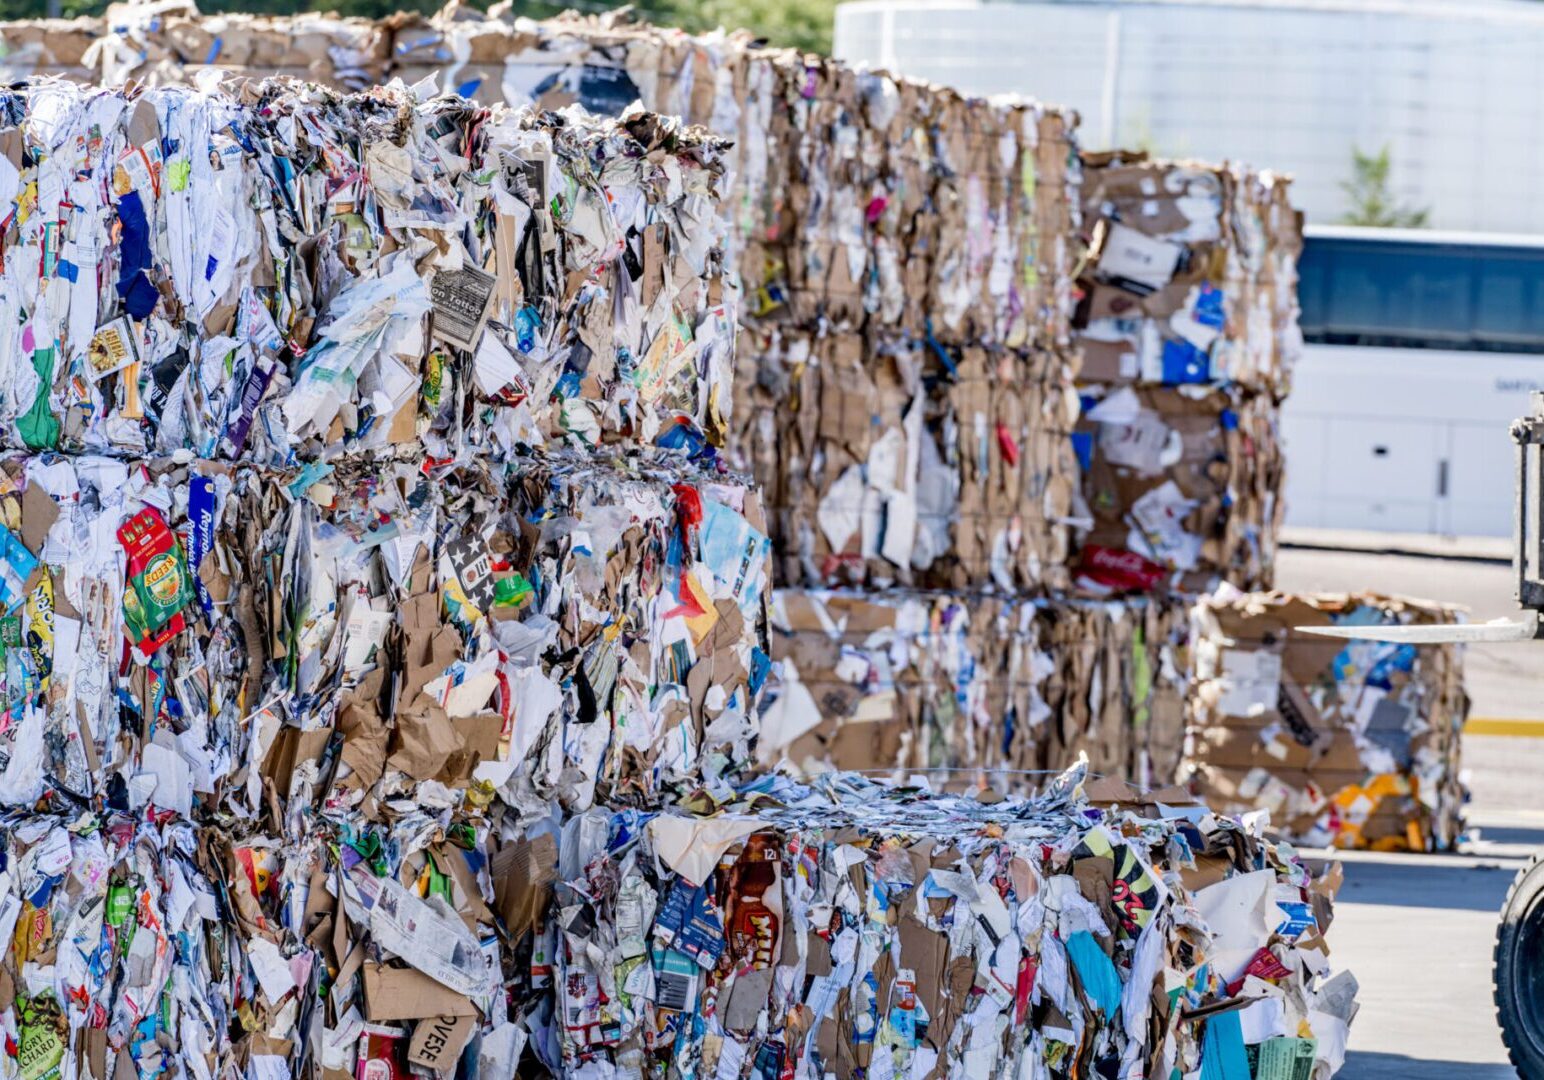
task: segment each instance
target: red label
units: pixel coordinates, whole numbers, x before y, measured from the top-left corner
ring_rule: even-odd
[[[1006,424],[999,422],[996,427],[996,437],[1003,457],[1009,467],[1017,466],[1019,459],[1019,449],[1017,444]]]
[[[1228,987],[1229,994],[1237,994],[1242,987],[1246,977],[1251,975],[1266,981],[1273,981],[1289,977],[1291,973],[1269,949],[1261,948],[1252,959],[1239,979]]]
[[[1079,575],[1105,587],[1121,591],[1152,591],[1166,580],[1169,570],[1135,552],[1088,544],[1082,549]]]

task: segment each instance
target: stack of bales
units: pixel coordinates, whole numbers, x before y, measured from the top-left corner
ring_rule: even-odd
[[[1279,411],[1301,343],[1297,320],[1296,261],[1301,249],[1301,216],[1288,202],[1286,178],[1245,168],[1150,160],[1141,154],[1084,155],[1083,220],[1092,242],[1082,273],[1077,322],[1083,361],[1079,382],[1085,401],[1077,441],[1091,526],[1082,538],[1077,578],[1082,588],[1114,595],[1168,589],[1198,595],[1224,581],[1244,590],[1271,586],[1277,536],[1283,509]]]
[[[739,301],[738,379],[703,366],[701,429],[648,428],[644,441],[687,451],[723,439],[729,460],[758,480],[784,602],[773,606],[773,644],[785,688],[762,754],[816,763],[996,772],[1059,766],[1085,751],[1098,769],[1160,783],[1177,775],[1180,740],[1175,702],[1188,672],[1187,603],[1221,582],[1261,589],[1271,583],[1283,468],[1276,422],[1296,352],[1295,259],[1302,240],[1284,178],[1243,168],[1153,161],[1140,154],[1077,155],[1075,114],[1028,103],[995,103],[754,43],[746,33],[693,35],[607,17],[534,21],[454,6],[433,17],[403,14],[378,23],[325,17],[205,17],[162,7],[116,9],[89,59],[111,79],[186,83],[208,69],[301,71],[336,86],[392,77],[488,102],[620,114],[633,103],[701,124],[733,141],[715,160],[722,202],[689,198],[695,220],[718,219],[730,272],[715,284],[715,298]],[[660,348],[630,374],[652,398],[689,379],[697,349]],[[644,235],[642,256],[662,249],[659,233]]]
[[[388,75],[490,101],[618,114],[633,102],[704,125],[734,142],[722,157],[726,246],[740,293],[741,339],[728,455],[762,485],[779,584],[793,591],[779,613],[825,606],[824,590],[859,590],[838,611],[893,609],[878,619],[913,625],[915,609],[975,613],[976,636],[1010,616],[1056,676],[1053,717],[1028,700],[974,694],[946,708],[898,698],[889,712],[862,689],[885,681],[884,668],[835,663],[856,631],[839,620],[820,627],[827,639],[814,656],[811,625],[778,622],[773,649],[789,682],[859,680],[779,727],[762,751],[849,764],[848,746],[871,743],[883,752],[865,765],[976,769],[1060,765],[1085,748],[1101,769],[1163,783],[1178,764],[1177,724],[1164,702],[1183,679],[1183,602],[1163,595],[1113,606],[1065,598],[1075,585],[1096,594],[1204,589],[1226,564],[1234,581],[1253,585],[1267,574],[1280,510],[1274,403],[1287,387],[1295,226],[1281,181],[1219,170],[1176,170],[1077,158],[1075,114],[1038,105],[993,102],[752,43],[744,34],[697,36],[610,19],[512,20],[451,8],[430,19],[406,14],[379,25],[389,39]],[[196,75],[203,20],[177,13],[119,23],[146,62],[119,72],[152,81]],[[1113,336],[1185,338],[1168,325],[1203,280],[1189,337],[1203,339],[1222,299],[1224,329],[1202,343],[1210,358],[1200,379],[1112,358]],[[1146,299],[1150,326],[1134,329],[1129,307],[1142,285],[1116,274],[1115,244],[1130,228],[1176,252],[1171,276]],[[1162,428],[1162,476],[1130,472],[1114,434]],[[1149,525],[1180,514],[1189,531],[1174,555],[1132,540],[1132,503]],[[908,633],[908,649],[929,673],[960,666],[936,650],[954,633]],[[973,679],[997,665],[966,635]],[[1080,293],[1076,274],[1089,232],[1097,245]],[[976,735],[937,736],[967,714]],[[1264,256],[1250,230],[1270,230]],[[1132,205],[1126,188],[1153,195]]]
[[[272,1073],[367,1072],[392,1023],[417,1016],[475,1017],[495,1046],[514,1036],[505,994],[529,992],[531,947],[518,890],[554,868],[529,853],[530,826],[595,806],[654,808],[692,790],[732,792],[751,769],[764,674],[768,548],[755,491],[716,460],[712,371],[733,378],[734,313],[720,299],[724,263],[717,217],[720,140],[645,113],[621,123],[377,92],[349,97],[287,80],[250,86],[243,98],[170,86],[133,96],[50,80],[16,92],[9,272],[0,283],[0,647],[8,721],[0,738],[0,804],[6,816],[4,1021],[22,1068],[76,1075],[237,1072],[251,1059]],[[656,386],[638,384],[632,358],[691,354],[689,378],[667,363]]]
[[[0,314],[0,671],[8,718],[0,737],[0,935],[6,1070],[28,1076],[666,1075],[1039,1073],[1197,1072],[1207,1060],[1337,1069],[1354,1009],[1354,979],[1326,979],[1331,887],[1294,856],[1205,811],[1167,818],[1137,794],[1068,774],[1037,798],[989,802],[832,774],[816,788],[756,772],[770,555],[755,489],[723,467],[717,448],[733,425],[734,313],[721,240],[724,144],[701,130],[638,111],[619,121],[414,98],[396,88],[351,95],[281,79],[230,94],[167,86],[136,95],[48,81],[11,94],[18,127]]]

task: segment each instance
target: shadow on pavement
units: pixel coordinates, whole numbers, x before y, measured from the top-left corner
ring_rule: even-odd
[[[1429,862],[1419,865],[1401,865],[1396,862],[1348,862],[1344,864],[1345,882],[1336,903],[1348,903],[1479,911],[1498,913],[1516,872],[1516,866],[1477,866],[1455,863],[1451,868],[1435,867]]]
[[[1337,1075],[1337,1080],[1436,1080],[1499,1080],[1516,1077],[1516,1073],[1507,1065],[1492,1063],[1474,1063],[1444,1060],[1423,1060],[1390,1053],[1352,1051],[1347,1054],[1343,1069]]]

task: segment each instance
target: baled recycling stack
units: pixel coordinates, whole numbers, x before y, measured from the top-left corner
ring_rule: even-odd
[[[91,82],[98,78],[99,62],[95,49],[105,33],[104,21],[98,18],[84,16],[73,19],[0,20],[0,71],[7,84],[21,81],[35,75],[51,75],[79,82]]]
[[[1306,843],[1391,850],[1452,849],[1458,838],[1465,795],[1460,777],[1460,735],[1468,712],[1459,645],[1421,646],[1322,637],[1292,632],[1295,626],[1417,625],[1452,622],[1455,609],[1425,601],[1370,595],[1306,597],[1275,593],[1204,597],[1192,611],[1196,685],[1189,707],[1185,771],[1211,806],[1223,812],[1269,808],[1275,828]]]
[[[734,137],[727,213],[737,240],[744,297],[731,456],[746,464],[764,490],[780,582],[793,586],[921,589],[917,603],[946,608],[968,606],[984,591],[1031,597],[1066,588],[1079,484],[1071,434],[1077,410],[1069,332],[1077,198],[1073,113],[1027,104],[997,104],[787,51],[753,49],[743,36],[691,38],[675,32],[589,20],[533,22],[442,18],[420,26],[398,25],[396,69],[409,80],[443,70],[446,80],[483,95],[494,80],[505,94],[551,106],[573,101],[612,112],[639,96],[647,107],[683,115]],[[825,709],[821,718],[804,711],[763,745],[769,759],[822,718],[809,756],[819,760],[842,715]],[[1046,761],[1047,731],[1026,729],[1018,759]],[[928,754],[918,764],[954,765],[957,760]],[[1000,742],[1006,717],[998,716],[988,737]],[[803,592],[784,588],[790,607],[803,603]],[[1090,731],[1067,734],[1088,744]]]
[[[1070,335],[1080,209],[1074,113],[1030,104],[999,104],[793,52],[754,48],[747,34],[699,36],[606,19],[506,20],[459,8],[429,20],[405,15],[378,25],[391,42],[387,72],[411,82],[432,79],[474,96],[619,114],[635,99],[661,113],[680,115],[734,139],[721,157],[727,200],[694,211],[720,215],[743,294],[735,421],[727,441],[728,456],[762,485],[779,580],[794,587],[941,590],[918,601],[937,608],[970,607],[983,592],[1042,600],[1044,620],[1086,628],[1075,642],[1058,637],[1053,662],[1072,680],[1093,676],[1083,654],[1106,649],[1126,621],[1119,612],[1058,606],[1072,579],[1074,529],[1089,519],[1078,488],[1076,363]],[[285,34],[298,44],[326,40],[329,58],[379,53],[366,24],[353,19],[216,17],[118,10],[100,54],[116,58],[108,76],[158,82],[196,79],[211,65],[241,72],[245,54],[262,52],[278,64]],[[1091,748],[1098,763],[1138,762],[1138,776],[1171,777],[1178,739],[1141,726],[1153,703],[1138,698],[1116,706],[1125,716],[1058,718],[1058,732],[1003,714],[982,734],[996,744],[1019,743],[1012,760],[1062,766],[1067,747]],[[1069,685],[1063,699],[1084,702],[1132,678]],[[850,717],[824,709],[824,740]],[[257,44],[223,45],[236,23]],[[977,760],[929,753],[920,760],[941,764]],[[1165,604],[1164,623],[1183,617],[1170,600]]]
[[[850,761],[848,746],[872,747],[878,762],[947,769],[1065,764],[1081,748],[1099,765],[1161,783],[1179,759],[1165,687],[1183,678],[1182,600],[1224,581],[1256,589],[1272,579],[1283,467],[1276,420],[1298,345],[1293,284],[1301,229],[1283,178],[1242,168],[1151,161],[1141,154],[1076,155],[1074,113],[1028,104],[997,104],[791,52],[756,48],[747,33],[691,35],[606,17],[534,21],[454,6],[431,18],[405,14],[377,23],[326,16],[209,16],[160,6],[115,8],[91,57],[109,81],[186,82],[263,63],[346,86],[391,76],[433,82],[479,100],[619,114],[635,100],[732,138],[716,159],[722,201],[688,197],[682,215],[701,225],[720,218],[727,260],[744,292],[735,424],[728,426],[727,456],[761,483],[778,574],[796,587],[869,589],[818,628],[794,615],[772,642],[779,657],[819,668],[818,731],[809,710],[772,731],[764,755],[791,748],[800,762]],[[978,628],[1007,622],[1055,669],[1051,730],[1033,696],[1016,688],[1004,701],[966,689],[982,670],[1001,670],[977,643]],[[870,603],[881,627],[920,625],[912,611],[967,612],[995,594],[956,655],[924,656],[958,633],[901,631],[910,660],[889,666],[858,641]],[[670,347],[642,361],[647,395],[689,371]],[[714,368],[700,430],[713,440],[729,407],[722,370]],[[1103,597],[1152,593],[1131,611],[1059,601],[1068,586]],[[952,705],[918,689],[945,671],[963,698]],[[829,601],[793,592],[784,611],[811,611]],[[559,425],[595,442],[565,405]],[[902,673],[896,693],[885,690],[890,667]],[[1084,239],[1093,250],[1072,282]],[[620,413],[603,430],[632,430]],[[579,378],[586,394],[608,375]],[[657,253],[662,232],[642,240]],[[904,601],[879,595],[900,585]]]
[[[1147,592],[1166,586],[1195,595],[1223,581],[1244,589],[1269,587],[1273,579],[1276,537],[1283,509],[1279,411],[1301,343],[1297,321],[1296,260],[1301,248],[1301,216],[1288,202],[1286,178],[1244,168],[1149,160],[1141,154],[1084,155],[1083,220],[1092,238],[1078,314],[1084,405],[1078,443],[1092,528],[1082,539],[1077,577],[1081,588],[1108,593]]]
[[[1075,113],[1028,103],[1000,104],[790,51],[756,48],[749,34],[699,36],[606,18],[508,21],[465,8],[429,19],[404,14],[374,27],[390,44],[386,73],[412,83],[428,79],[478,99],[619,114],[635,99],[656,113],[683,117],[733,141],[723,155],[725,201],[698,211],[721,214],[743,294],[739,419],[730,457],[763,485],[783,583],[793,585],[867,584],[1037,592],[1066,588],[1078,483],[1076,459],[1066,439],[1078,417],[1069,329],[1077,215]],[[235,72],[256,70],[248,56],[336,83],[382,48],[366,22],[309,16],[284,19],[154,12],[125,5],[100,47],[106,81],[191,81],[210,66]],[[311,54],[350,61],[328,72]]]
[[[185,1074],[354,1075],[383,1044],[423,1062],[402,1031],[362,1026],[430,1015],[475,1018],[492,1062],[518,1058],[506,995],[530,995],[530,884],[552,868],[532,858],[523,826],[595,804],[648,806],[702,788],[729,795],[752,762],[765,652],[768,545],[755,492],[715,462],[731,399],[734,311],[721,300],[722,252],[713,214],[721,143],[647,114],[618,122],[476,108],[453,98],[420,104],[394,91],[346,98],[308,85],[273,81],[231,96],[164,88],[133,97],[54,82],[16,92],[6,274],[0,281],[1,625],[8,718],[0,758],[0,801],[8,811],[3,923],[7,1044],[34,1075],[155,1074],[175,1060]]]
[[[718,231],[722,144],[700,131],[637,112],[621,122],[414,99],[394,89],[353,96],[280,80],[227,93],[166,88],[133,95],[47,83],[11,92],[6,274],[0,280],[0,631],[7,712],[0,777],[7,851],[0,877],[0,1016],[9,1064],[24,1075],[381,1076],[427,1073],[591,1075],[608,1060],[663,1076],[672,1054],[714,1054],[718,1077],[779,1076],[778,1055],[849,1074],[877,1052],[861,1019],[885,1016],[879,1062],[935,1058],[956,1076],[1007,1056],[1039,1075],[1084,1075],[1090,1062],[1341,1062],[1354,983],[1323,979],[1329,889],[1289,856],[1197,811],[1164,818],[1156,805],[1106,815],[1068,777],[1044,803],[949,801],[838,775],[824,797],[754,773],[770,562],[757,494],[718,463],[731,405],[735,314]],[[761,850],[730,885],[717,857],[757,833]],[[795,922],[774,945],[751,898],[771,870],[759,899]],[[884,818],[841,822],[837,806],[856,801]],[[642,834],[662,861],[625,861]],[[652,1026],[621,1028],[624,1007]]]
[[[109,86],[131,82],[150,86],[192,84],[233,72],[258,78],[281,76],[310,79],[335,89],[359,90],[386,82],[393,41],[392,25],[378,21],[310,12],[285,17],[226,13],[199,16],[191,1],[110,4],[100,42],[86,54],[98,80]]]

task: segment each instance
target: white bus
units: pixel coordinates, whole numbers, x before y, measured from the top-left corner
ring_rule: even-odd
[[[1287,525],[1469,536],[1511,536],[1514,458],[1508,424],[1529,412],[1529,391],[1544,390],[1544,237],[1333,227],[1309,228],[1300,268],[1300,296],[1305,347],[1282,417],[1287,459]]]

